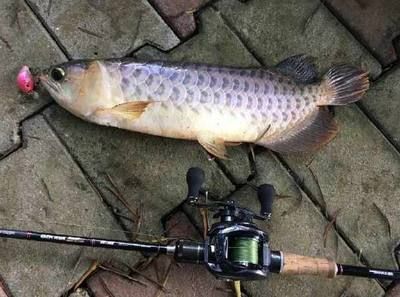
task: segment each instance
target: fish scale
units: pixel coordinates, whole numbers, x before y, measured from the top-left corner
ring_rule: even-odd
[[[272,73],[266,70],[238,70],[226,68],[200,67],[191,67],[183,70],[177,67],[144,64],[129,64],[130,68],[125,65],[121,68],[121,77],[132,77],[123,81],[122,86],[126,100],[142,100],[143,94],[147,94],[145,100],[158,101],[169,101],[177,105],[184,104],[190,104],[194,109],[199,104],[207,104],[208,109],[216,108],[222,104],[232,110],[227,111],[235,113],[239,108],[245,107],[247,114],[257,128],[257,134],[261,133],[268,125],[270,134],[289,125],[298,118],[297,113],[307,112],[304,100],[297,99],[296,109],[284,108],[282,101],[286,101],[289,107],[293,95],[288,95],[288,90],[294,83],[289,79],[281,75]],[[148,81],[158,80],[160,83],[153,87]],[[246,118],[243,112],[237,115]],[[263,81],[267,76],[270,81]],[[252,137],[258,137],[253,133]],[[289,110],[291,116],[287,115]],[[263,90],[259,85],[264,86]],[[296,93],[293,86],[293,93]],[[272,100],[273,96],[277,100]]]
[[[252,142],[279,151],[300,151],[314,149],[327,142],[336,134],[337,128],[332,117],[323,105],[342,105],[359,100],[368,87],[367,73],[354,67],[345,65],[332,67],[323,78],[318,81],[315,70],[307,56],[293,56],[282,62],[273,69],[257,68],[250,69],[194,64],[178,64],[159,62],[139,62],[131,59],[121,60],[104,60],[69,62],[50,68],[39,79],[57,102],[75,114],[92,122],[160,136],[197,140],[211,153],[219,157],[225,157],[225,146],[231,143]]]

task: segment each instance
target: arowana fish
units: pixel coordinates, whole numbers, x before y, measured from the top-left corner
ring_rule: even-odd
[[[227,157],[226,146],[245,142],[257,144],[279,152],[293,152],[313,150],[330,141],[337,133],[337,126],[326,106],[347,104],[359,100],[369,87],[368,73],[347,64],[333,67],[319,80],[309,57],[301,55],[288,58],[272,69],[258,68],[237,68],[190,64],[176,64],[161,62],[141,62],[131,59],[122,59],[74,61],[52,67],[41,74],[39,80],[55,100],[63,107],[80,118],[99,124],[161,136],[181,139],[196,140],[211,154],[221,158]]]

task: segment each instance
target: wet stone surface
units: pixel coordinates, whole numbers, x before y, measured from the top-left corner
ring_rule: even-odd
[[[314,154],[307,154],[296,156],[284,156],[290,167],[298,174],[300,179],[330,215],[340,209],[337,219],[337,226],[343,231],[345,235],[361,252],[363,257],[372,265],[380,267],[398,267],[393,256],[393,251],[398,241],[400,228],[398,223],[399,209],[392,206],[397,205],[400,190],[397,186],[399,182],[400,172],[400,156],[382,135],[365,117],[356,107],[337,109],[337,119],[341,127],[341,131],[335,139],[321,151]]]
[[[22,129],[26,139],[24,147],[0,162],[0,177],[1,225],[6,228],[38,231],[54,233],[102,237],[126,240],[126,237],[110,213],[93,190],[75,163],[46,123],[41,115],[23,124]],[[135,261],[135,255],[122,252],[100,250],[30,241],[20,241],[9,239],[1,239],[0,244],[1,274],[14,296],[59,296],[71,287],[88,268],[92,259],[105,260],[112,258],[128,262]]]
[[[372,86],[365,99],[362,101],[362,105],[365,109],[394,142],[398,149],[400,147],[400,127],[398,123],[398,111],[400,108],[400,101],[399,97],[400,87],[399,81],[400,75],[400,70],[398,67],[389,72],[375,83]]]
[[[210,296],[221,297],[233,295],[231,283],[216,280],[216,278],[210,274],[204,266],[195,264],[185,263],[176,264],[169,256],[159,256],[146,268],[138,271],[149,278],[158,282],[158,284],[164,284],[164,289],[140,275],[133,273],[132,276],[143,282],[146,286],[124,279],[111,273],[102,271],[97,273],[88,280],[88,286],[96,297],[105,297],[110,296],[110,292],[115,296],[161,296],[165,297],[180,296]],[[201,240],[200,235],[183,212],[177,212],[165,222],[169,237],[182,238],[189,238],[193,240]]]
[[[222,0],[214,4],[225,20],[236,30],[247,45],[264,65],[274,65],[290,56],[303,53],[316,57],[316,63],[323,72],[334,64],[347,63],[357,65],[369,70],[371,76],[375,77],[381,73],[381,66],[354,38],[345,28],[328,10],[319,0],[308,1],[305,3],[293,0],[283,2],[278,0],[270,1],[256,0],[243,3],[238,1]]]
[[[218,12],[211,8],[206,8],[199,17],[200,25],[198,34],[177,48],[166,54],[152,48],[145,47],[135,53],[135,57],[146,60],[167,60],[177,62],[188,62],[241,67],[257,67],[258,63],[241,42],[238,38],[226,25]],[[238,147],[228,147],[229,160],[218,160],[227,171],[231,180],[235,184],[242,184],[246,182],[251,173],[250,163],[248,157],[249,147],[245,144]]]
[[[272,250],[281,250],[285,252],[303,255],[330,258],[339,263],[358,264],[356,256],[332,228],[327,231],[326,240],[324,234],[328,223],[306,194],[301,191],[278,161],[269,152],[263,152],[257,155],[257,163],[258,175],[252,183],[258,185],[265,183],[273,184],[279,196],[273,204],[272,221],[265,223],[258,223],[259,227],[269,232],[270,238],[270,243]],[[318,296],[322,294],[328,296],[382,296],[383,291],[377,282],[365,279],[340,277],[333,279],[327,279],[309,276],[292,276],[274,275],[267,280],[260,282],[244,282],[242,286],[253,296],[298,296],[299,292],[305,296]],[[252,188],[247,186],[232,195],[239,204],[249,208],[258,214],[259,206],[256,191]]]
[[[194,13],[199,10],[203,6],[207,4],[210,0],[168,0],[150,0],[150,3],[159,11],[161,15],[166,21],[173,29],[180,38],[184,39],[189,37],[195,32],[196,28],[196,23]]]
[[[1,67],[0,78],[0,97],[1,101],[0,116],[0,158],[4,155],[15,149],[22,143],[19,134],[19,122],[39,109],[50,101],[47,96],[36,98],[20,94],[16,86],[16,76],[23,64],[28,64],[32,67],[43,67],[49,64],[58,63],[65,60],[61,52],[54,43],[23,1],[6,0],[0,2],[0,63]],[[39,52],[33,49],[40,48]]]
[[[72,58],[102,58],[121,57],[127,55],[135,49],[147,43],[154,44],[165,51],[179,44],[179,39],[155,11],[147,1],[141,0],[107,1],[94,0],[82,1],[78,0],[60,1],[45,0],[47,1],[29,0],[34,10],[38,13],[68,52]]]
[[[188,168],[195,166],[203,168],[208,176],[207,186],[214,197],[222,197],[233,191],[234,187],[213,161],[209,161],[206,153],[198,143],[157,137],[95,125],[83,121],[69,114],[57,105],[45,111],[45,115],[59,136],[68,148],[73,156],[84,169],[112,205],[123,211],[123,215],[132,217],[132,213],[127,212],[126,209],[108,189],[113,187],[107,176],[108,174],[132,209],[141,208],[143,211],[140,233],[157,235],[161,235],[162,231],[160,218],[186,199],[187,189],[185,177]],[[128,221],[124,221],[129,229],[133,228]]]
[[[195,142],[168,139],[93,125],[78,119],[54,104],[28,120],[20,122],[49,102],[48,96],[31,97],[18,95],[15,86],[15,76],[23,63],[35,67],[46,67],[66,60],[58,46],[72,58],[117,57],[132,53],[139,58],[238,66],[274,65],[291,55],[305,53],[314,56],[321,73],[333,64],[348,63],[364,67],[376,79],[381,72],[381,66],[320,1],[241,1],[221,0],[196,12],[198,32],[183,43],[148,1],[71,0],[67,1],[5,1],[0,4],[0,63],[3,67],[0,77],[0,160],[0,211],[4,226],[17,228],[122,239],[156,240],[164,234],[160,219],[182,202],[186,195],[185,173],[190,166],[199,166],[205,170],[208,189],[213,199],[232,195],[244,206],[259,210],[255,191],[244,185],[252,174],[249,158],[249,148],[245,145],[229,148],[229,160],[210,161],[203,149]],[[327,217],[338,211],[337,228],[361,255],[363,260],[378,267],[397,267],[392,253],[400,237],[397,202],[400,164],[399,154],[359,109],[354,106],[335,109],[341,130],[334,141],[317,153],[281,157],[311,196],[304,194],[273,155],[262,149],[256,149],[258,175],[249,182],[254,184],[273,183],[281,196],[275,203],[272,222],[259,225],[270,232],[272,248],[312,256],[327,256],[344,263],[357,263],[357,256],[333,230],[329,231],[324,245],[324,232],[328,222]],[[0,271],[15,296],[59,296],[74,284],[88,267],[91,259],[123,261],[132,266],[140,255],[49,245],[38,243],[1,240]],[[243,283],[244,287],[251,296],[313,296],[382,296],[385,291],[374,281],[351,278],[328,280],[305,277],[273,276],[264,282]],[[396,119],[398,70],[394,69],[375,82],[362,105],[379,126],[398,145],[398,132]],[[174,267],[176,275],[171,279],[172,294],[192,292],[194,285],[200,294],[228,296],[231,292],[213,290],[201,267],[178,268]],[[128,286],[126,282],[108,273],[102,273],[91,293],[96,297],[109,295],[99,279],[105,280],[116,293]],[[147,297],[158,289],[141,288],[140,294]],[[184,210],[198,222],[198,210]],[[180,287],[179,275],[184,274],[186,286]],[[139,294],[137,288],[129,287],[129,292]],[[185,18],[194,24],[190,11]],[[18,133],[18,127],[22,128],[22,139]],[[206,277],[202,282],[190,281]],[[116,196],[126,199],[125,205]],[[185,27],[186,33],[194,27]],[[56,36],[57,43],[49,35]]]
[[[375,54],[384,66],[394,63],[398,58],[395,46],[398,44],[400,35],[400,3],[395,0],[381,0],[359,1],[329,0],[325,2],[339,18],[341,18],[348,27],[350,27],[353,33],[360,38],[363,43],[367,45],[368,49]]]

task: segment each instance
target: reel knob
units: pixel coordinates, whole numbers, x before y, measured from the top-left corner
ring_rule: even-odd
[[[187,199],[191,201],[197,201],[198,199],[200,190],[205,180],[205,175],[204,171],[200,168],[196,167],[192,167],[187,171],[186,178],[187,183],[188,187],[188,192]]]
[[[260,215],[264,216],[268,219],[269,219],[272,213],[272,205],[276,194],[275,190],[273,186],[269,184],[263,184],[258,187],[258,198],[260,202],[261,206]]]

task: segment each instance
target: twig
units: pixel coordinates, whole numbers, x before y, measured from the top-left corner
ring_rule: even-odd
[[[147,284],[137,279],[132,277],[121,271],[115,268],[107,266],[104,264],[100,264],[98,267],[103,270],[108,271],[120,276],[137,283],[146,287],[147,287]]]
[[[97,188],[93,183],[91,179],[88,178],[87,180],[92,189],[97,195],[101,200],[101,201],[107,205],[111,205],[105,197]],[[114,211],[113,212],[114,214]]]
[[[139,206],[136,210],[136,225],[134,229],[133,238],[134,241],[136,239],[141,227],[143,215],[143,205],[142,201],[139,202]]]
[[[103,37],[103,36],[97,33],[91,31],[87,29],[83,28],[79,26],[78,25],[77,29],[89,35],[102,39]]]
[[[255,139],[254,143],[256,143],[264,137],[269,130],[271,126],[272,125],[268,125],[266,129],[260,133],[260,135]]]
[[[298,186],[294,185],[295,188],[298,194],[295,198],[298,202],[295,202],[289,209],[282,212],[281,215],[281,216],[285,216],[289,215],[293,212],[297,210],[302,204],[303,198],[302,192],[299,190]],[[283,194],[281,198],[285,198],[288,196]]]
[[[206,208],[200,208],[199,210],[202,217],[203,227],[203,239],[206,239],[209,227],[208,220],[208,212]]]
[[[311,13],[309,17],[306,20],[303,26],[302,33],[303,33],[303,35],[306,30],[310,22],[313,18],[315,14],[316,14],[322,3],[323,2],[318,2],[317,6],[314,9]]]
[[[54,202],[54,201],[51,196],[50,193],[49,189],[46,183],[42,177],[41,179],[40,179],[44,189],[47,196],[50,201]]]
[[[13,17],[10,23],[10,26],[14,26],[12,25],[17,24],[18,30],[21,31],[21,26],[19,20],[19,14],[21,11],[21,6],[20,1],[14,1],[15,6],[14,11]]]
[[[333,213],[331,221],[326,225],[324,230],[323,237],[323,244],[325,249],[326,247],[327,241],[327,237],[329,232],[332,228],[336,222],[337,217],[339,214],[341,210],[341,208],[339,208]]]
[[[229,293],[229,294],[234,292],[234,291],[233,289],[218,287],[216,287],[215,290],[220,291],[225,293]]]
[[[161,279],[161,278],[159,270],[159,266],[157,261],[154,261],[154,268],[156,275],[157,281],[160,281]]]
[[[134,267],[139,270],[145,270],[147,268],[151,265],[158,255],[155,255],[148,257],[138,261],[133,267]]]
[[[388,218],[387,217],[380,208],[374,201],[373,203],[372,203],[377,210],[380,215],[383,219],[386,225],[387,225],[388,233],[389,236],[392,240],[392,237],[391,226]]]
[[[109,191],[113,193],[120,201],[131,213],[134,217],[135,221],[139,220],[136,217],[136,211],[133,209],[131,207],[124,197],[123,196],[116,184],[108,173],[106,173],[106,175],[108,179],[112,186],[113,186],[114,190],[108,187],[106,187]]]
[[[96,261],[92,261],[92,263],[90,267],[88,269],[79,279],[75,284],[73,288],[73,291],[77,290],[86,279],[94,272],[99,268],[99,262],[95,260]]]
[[[172,266],[172,262],[171,262],[168,267],[166,272],[165,275],[163,283],[162,284],[164,288],[168,280],[169,276]],[[156,295],[156,297],[159,297],[162,291],[160,290],[159,290]]]
[[[327,207],[325,199],[318,179],[311,168],[312,167],[307,166],[308,170],[309,170],[312,177],[317,186],[322,206],[321,204],[321,206],[325,212],[327,211]]]
[[[37,140],[41,140],[41,138],[39,137],[34,136],[25,134],[24,137],[33,139]]]
[[[361,260],[363,250],[361,249],[360,249],[358,254],[357,257],[358,262],[362,261]]]
[[[166,292],[167,292],[166,288],[160,283],[157,281],[148,276],[143,273],[137,268],[135,268],[136,264],[133,266],[131,266],[123,262],[119,261],[116,261],[121,264],[127,268],[132,272],[138,274],[142,277],[149,281],[150,282],[154,284]]]
[[[103,278],[100,275],[99,280],[103,288],[109,296],[110,297],[115,297],[115,296],[108,287],[105,282]]]
[[[138,274],[150,282],[156,285],[157,287],[165,292],[167,292],[167,290],[164,285],[155,280],[150,277],[149,277],[137,269],[134,268],[129,266],[129,270],[130,269],[134,272]]]
[[[241,297],[241,288],[240,281],[234,281],[233,283],[236,296],[237,297]]]
[[[133,223],[135,221],[129,217],[119,213],[114,212],[115,215],[121,218],[129,221]]]
[[[47,8],[47,16],[49,16],[51,11],[53,0],[49,0],[49,2]]]
[[[294,197],[290,195],[276,194],[275,197],[277,199],[285,199],[294,198]]]
[[[12,51],[12,48],[10,44],[4,37],[0,36],[0,41],[4,43],[7,48]]]
[[[256,156],[254,150],[254,144],[249,143],[248,145],[249,151],[247,155],[248,156],[248,160],[250,167],[250,174],[247,179],[248,181],[251,180],[257,176],[258,174],[256,160]]]
[[[11,297],[13,296],[9,288],[4,279],[0,276],[0,287],[5,295],[5,297]]]

